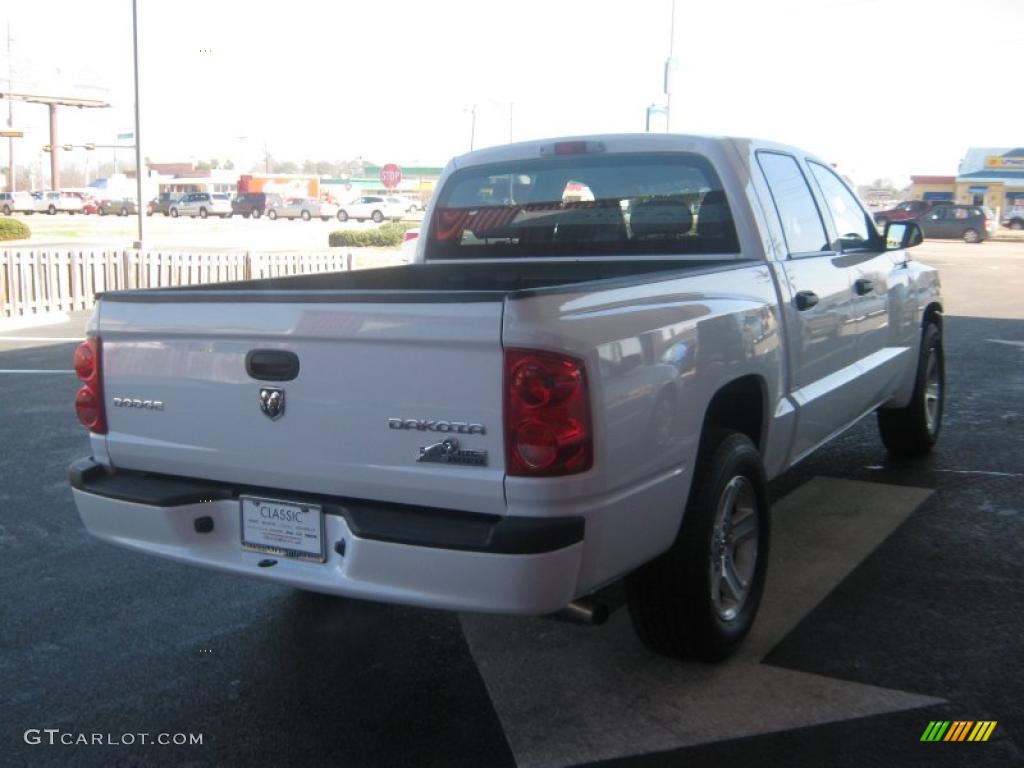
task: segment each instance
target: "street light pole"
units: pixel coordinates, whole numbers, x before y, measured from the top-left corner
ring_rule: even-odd
[[[132,5],[134,69],[135,119],[135,140],[137,203],[138,240],[134,245],[140,252],[144,246],[144,226],[145,216],[143,196],[143,175],[145,171],[142,160],[143,156],[141,143],[139,67],[138,22],[138,0],[133,0]]]
[[[14,153],[14,139],[9,137],[8,189],[7,191],[12,193],[16,191],[16,183]],[[14,92],[13,71],[13,63],[11,51],[11,27],[10,22],[8,19],[7,28],[8,83],[8,88]],[[8,129],[13,130],[13,100],[8,100],[8,117],[7,121]]]

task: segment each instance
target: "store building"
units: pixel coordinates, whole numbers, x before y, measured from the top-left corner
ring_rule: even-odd
[[[983,147],[969,149],[960,164],[958,173],[955,177],[933,176],[912,176],[911,199],[951,200],[957,203],[988,206],[998,213],[1015,205],[1024,205],[1024,147],[1012,148],[998,148]]]

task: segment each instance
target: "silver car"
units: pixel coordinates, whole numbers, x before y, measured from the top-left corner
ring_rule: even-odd
[[[169,208],[170,217],[186,216],[205,218],[212,215],[227,218],[232,215],[230,195],[223,193],[192,192],[186,194],[176,202],[171,204]]]
[[[291,219],[300,218],[307,221],[313,218],[318,217],[326,221],[338,214],[338,206],[332,203],[315,199],[301,198],[295,198],[276,205],[271,206],[267,213],[268,218],[272,219],[283,218]]]

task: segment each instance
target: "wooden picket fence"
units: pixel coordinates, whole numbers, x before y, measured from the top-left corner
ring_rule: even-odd
[[[114,290],[192,285],[310,273],[344,271],[353,269],[353,255],[334,250],[327,252],[179,252],[123,250],[91,250],[1,249],[0,254],[0,319],[86,310],[94,306],[96,293]]]

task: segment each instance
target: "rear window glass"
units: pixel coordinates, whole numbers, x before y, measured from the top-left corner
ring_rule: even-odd
[[[438,197],[426,250],[427,259],[493,258],[624,255],[727,254],[739,251],[733,219],[718,177],[707,158],[692,153],[558,156],[464,169],[453,174]]]

